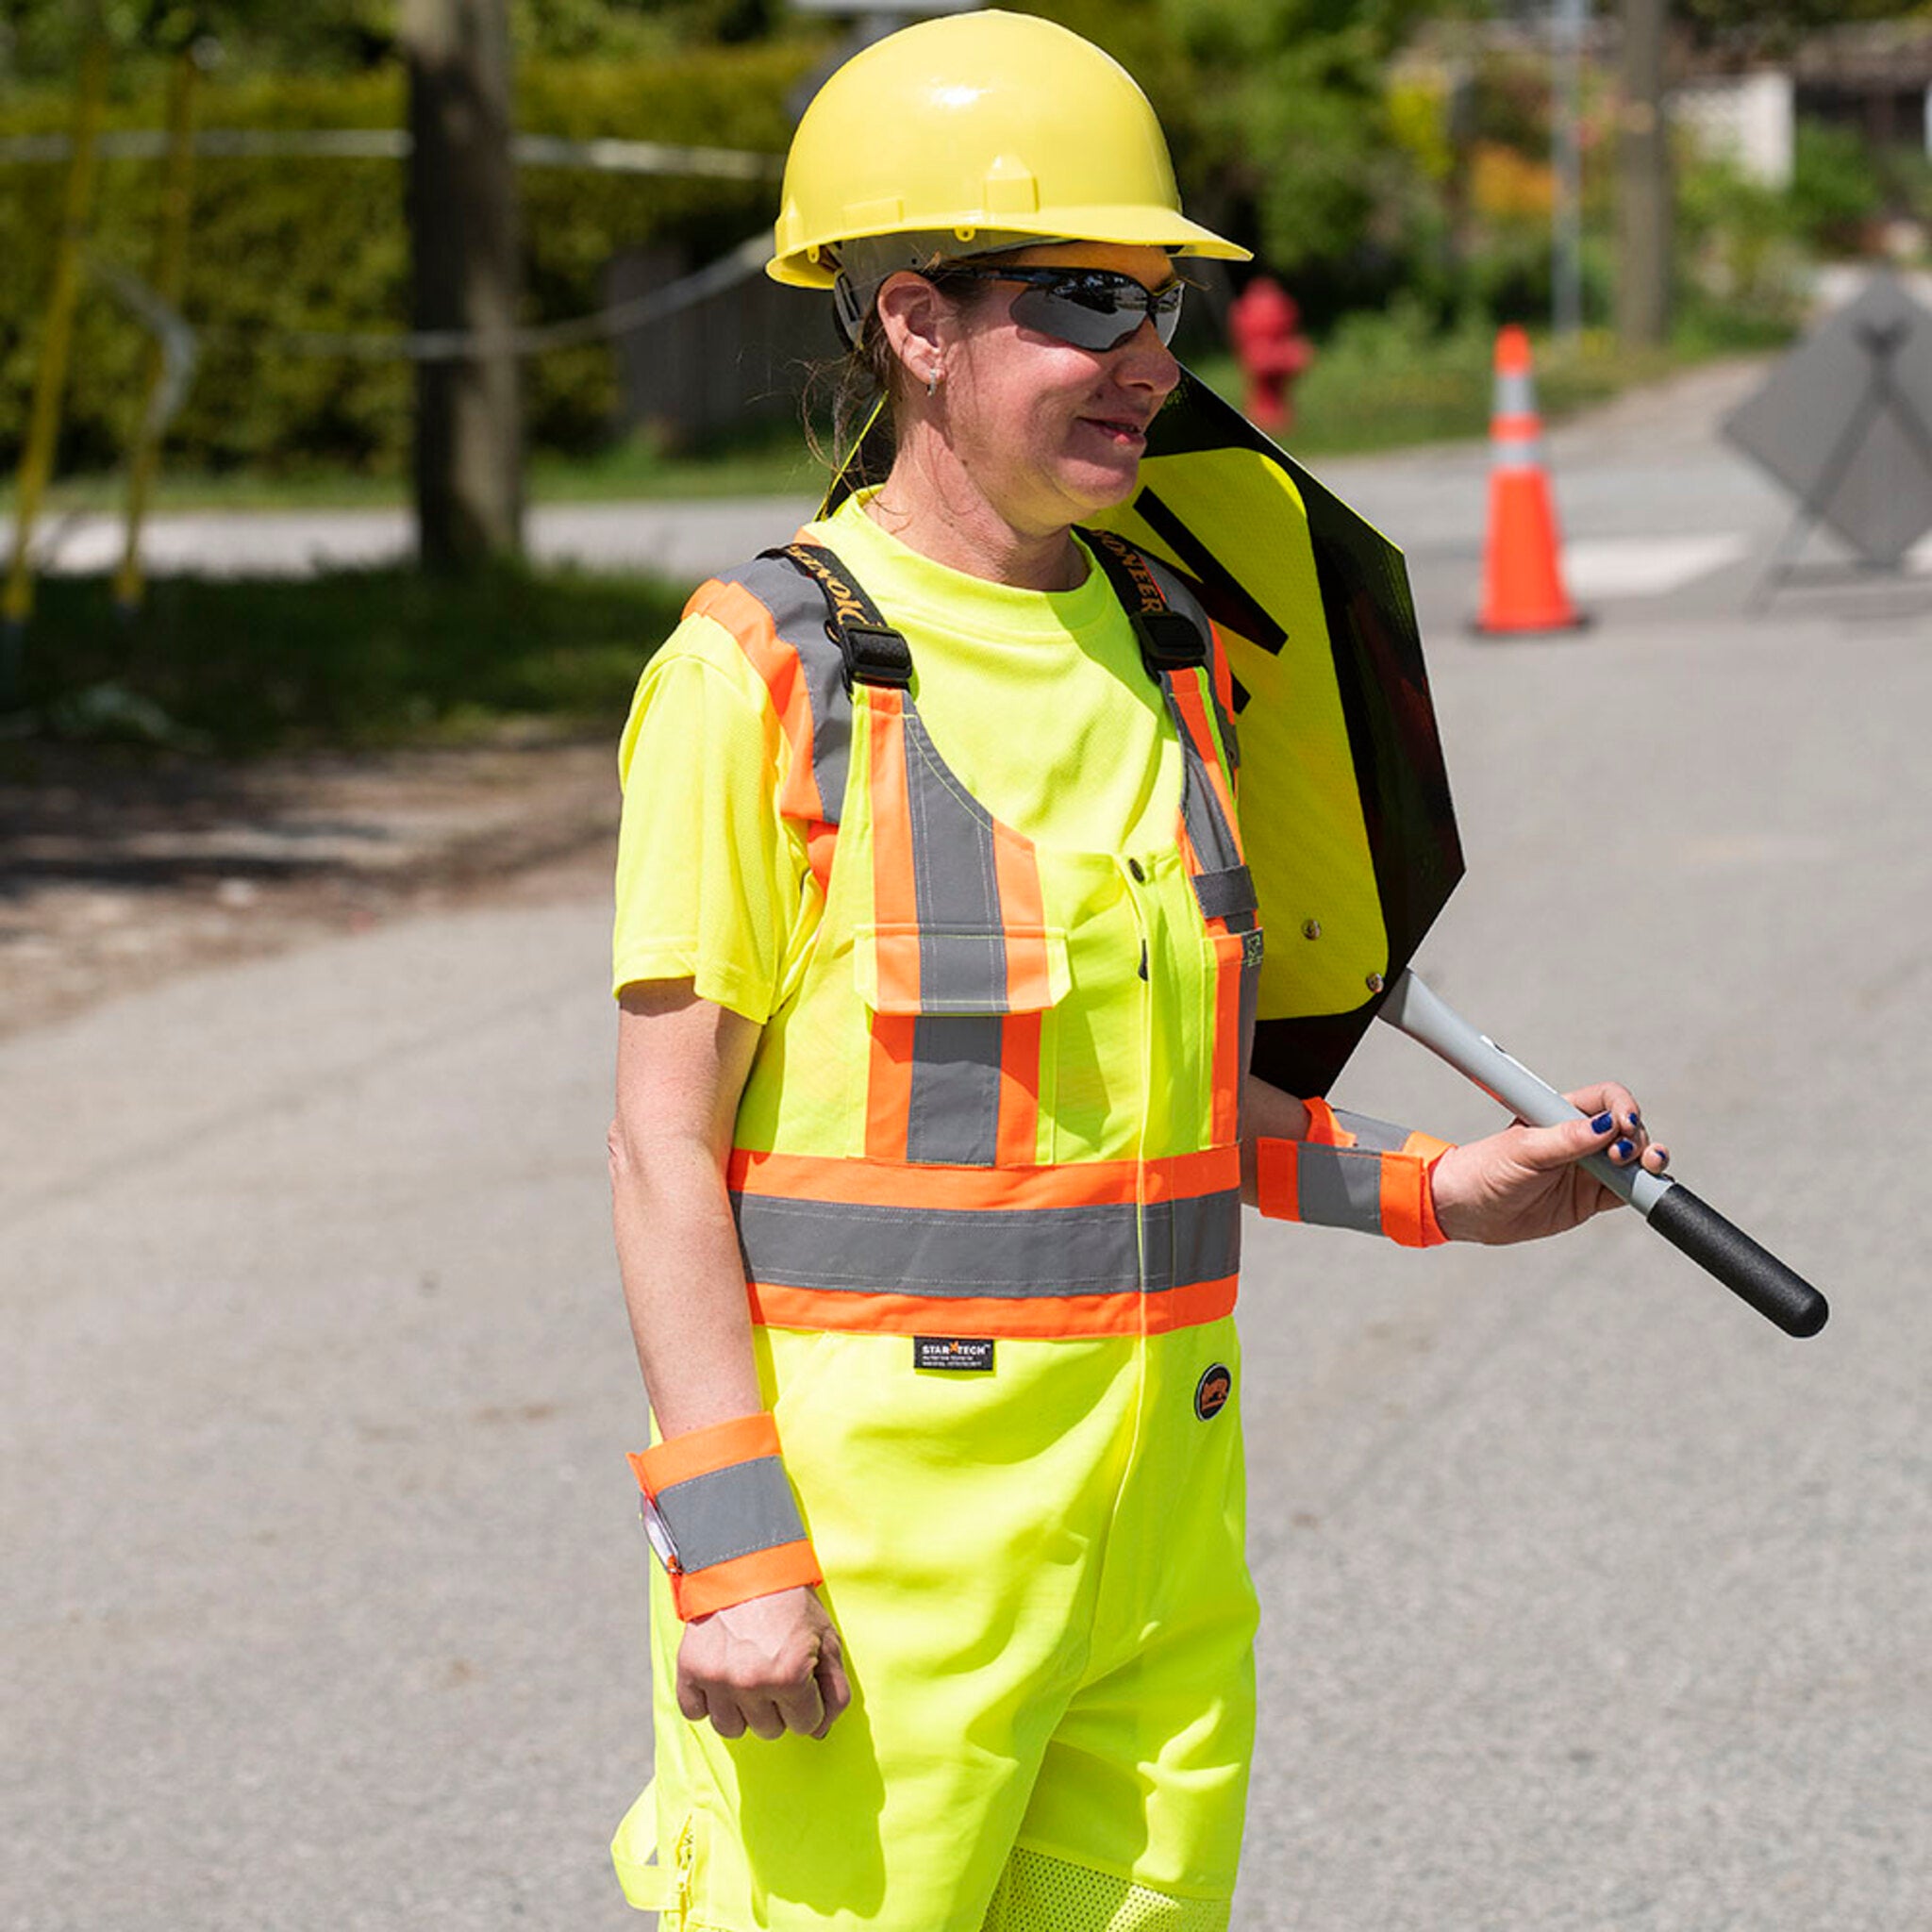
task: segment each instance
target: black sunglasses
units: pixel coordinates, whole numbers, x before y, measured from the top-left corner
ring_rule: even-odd
[[[1170,343],[1176,330],[1185,286],[1178,278],[1152,291],[1132,276],[1117,271],[1085,268],[949,264],[927,277],[940,285],[955,279],[1010,281],[1027,285],[1011,305],[1013,319],[1028,328],[1088,350],[1106,351],[1122,345],[1137,332],[1143,318],[1152,321],[1161,343]]]

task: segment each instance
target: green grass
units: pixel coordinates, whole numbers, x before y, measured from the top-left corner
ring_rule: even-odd
[[[405,569],[333,572],[303,582],[168,579],[156,583],[144,611],[130,621],[116,612],[105,578],[52,579],[39,586],[36,614],[25,636],[20,693],[30,727],[58,735],[131,740],[237,757],[298,746],[363,747],[474,741],[500,732],[508,720],[560,732],[610,728],[622,719],[643,660],[675,624],[685,591],[644,578],[501,566],[467,582],[425,578]]]
[[[1486,436],[1492,405],[1494,332],[1486,326],[1437,336],[1399,310],[1388,316],[1356,316],[1323,345],[1295,392],[1295,423],[1287,443],[1298,457],[1313,458],[1371,453]],[[1611,398],[1633,384],[1657,380],[1702,357],[1696,346],[1643,351],[1623,351],[1602,334],[1587,334],[1571,344],[1533,338],[1539,404],[1545,418],[1554,421]],[[1232,356],[1218,356],[1198,360],[1195,372],[1239,407],[1242,381]]]

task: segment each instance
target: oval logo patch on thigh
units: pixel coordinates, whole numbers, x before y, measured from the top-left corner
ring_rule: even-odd
[[[1197,1384],[1194,1398],[1195,1413],[1204,1421],[1210,1420],[1220,1412],[1229,1398],[1232,1389],[1231,1372],[1224,1364],[1215,1363],[1206,1370]]]

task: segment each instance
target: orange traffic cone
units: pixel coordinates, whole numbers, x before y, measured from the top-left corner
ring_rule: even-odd
[[[1512,324],[1499,330],[1495,350],[1489,526],[1485,553],[1483,602],[1474,628],[1482,633],[1533,633],[1576,628],[1589,621],[1571,601],[1562,580],[1559,534],[1548,477],[1532,375],[1530,344],[1524,329]]]

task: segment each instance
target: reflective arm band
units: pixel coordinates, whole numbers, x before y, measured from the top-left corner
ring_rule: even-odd
[[[1431,1183],[1434,1166],[1453,1144],[1399,1126],[1334,1109],[1318,1098],[1305,1102],[1310,1119],[1308,1134],[1302,1140],[1257,1139],[1257,1201],[1264,1217],[1379,1233],[1407,1247],[1429,1247],[1447,1241],[1435,1215]]]
[[[641,1509],[647,1533],[668,1574],[677,1615],[687,1623],[751,1598],[824,1580],[780,1458],[775,1420],[762,1412],[677,1436],[628,1458],[642,1492]]]

